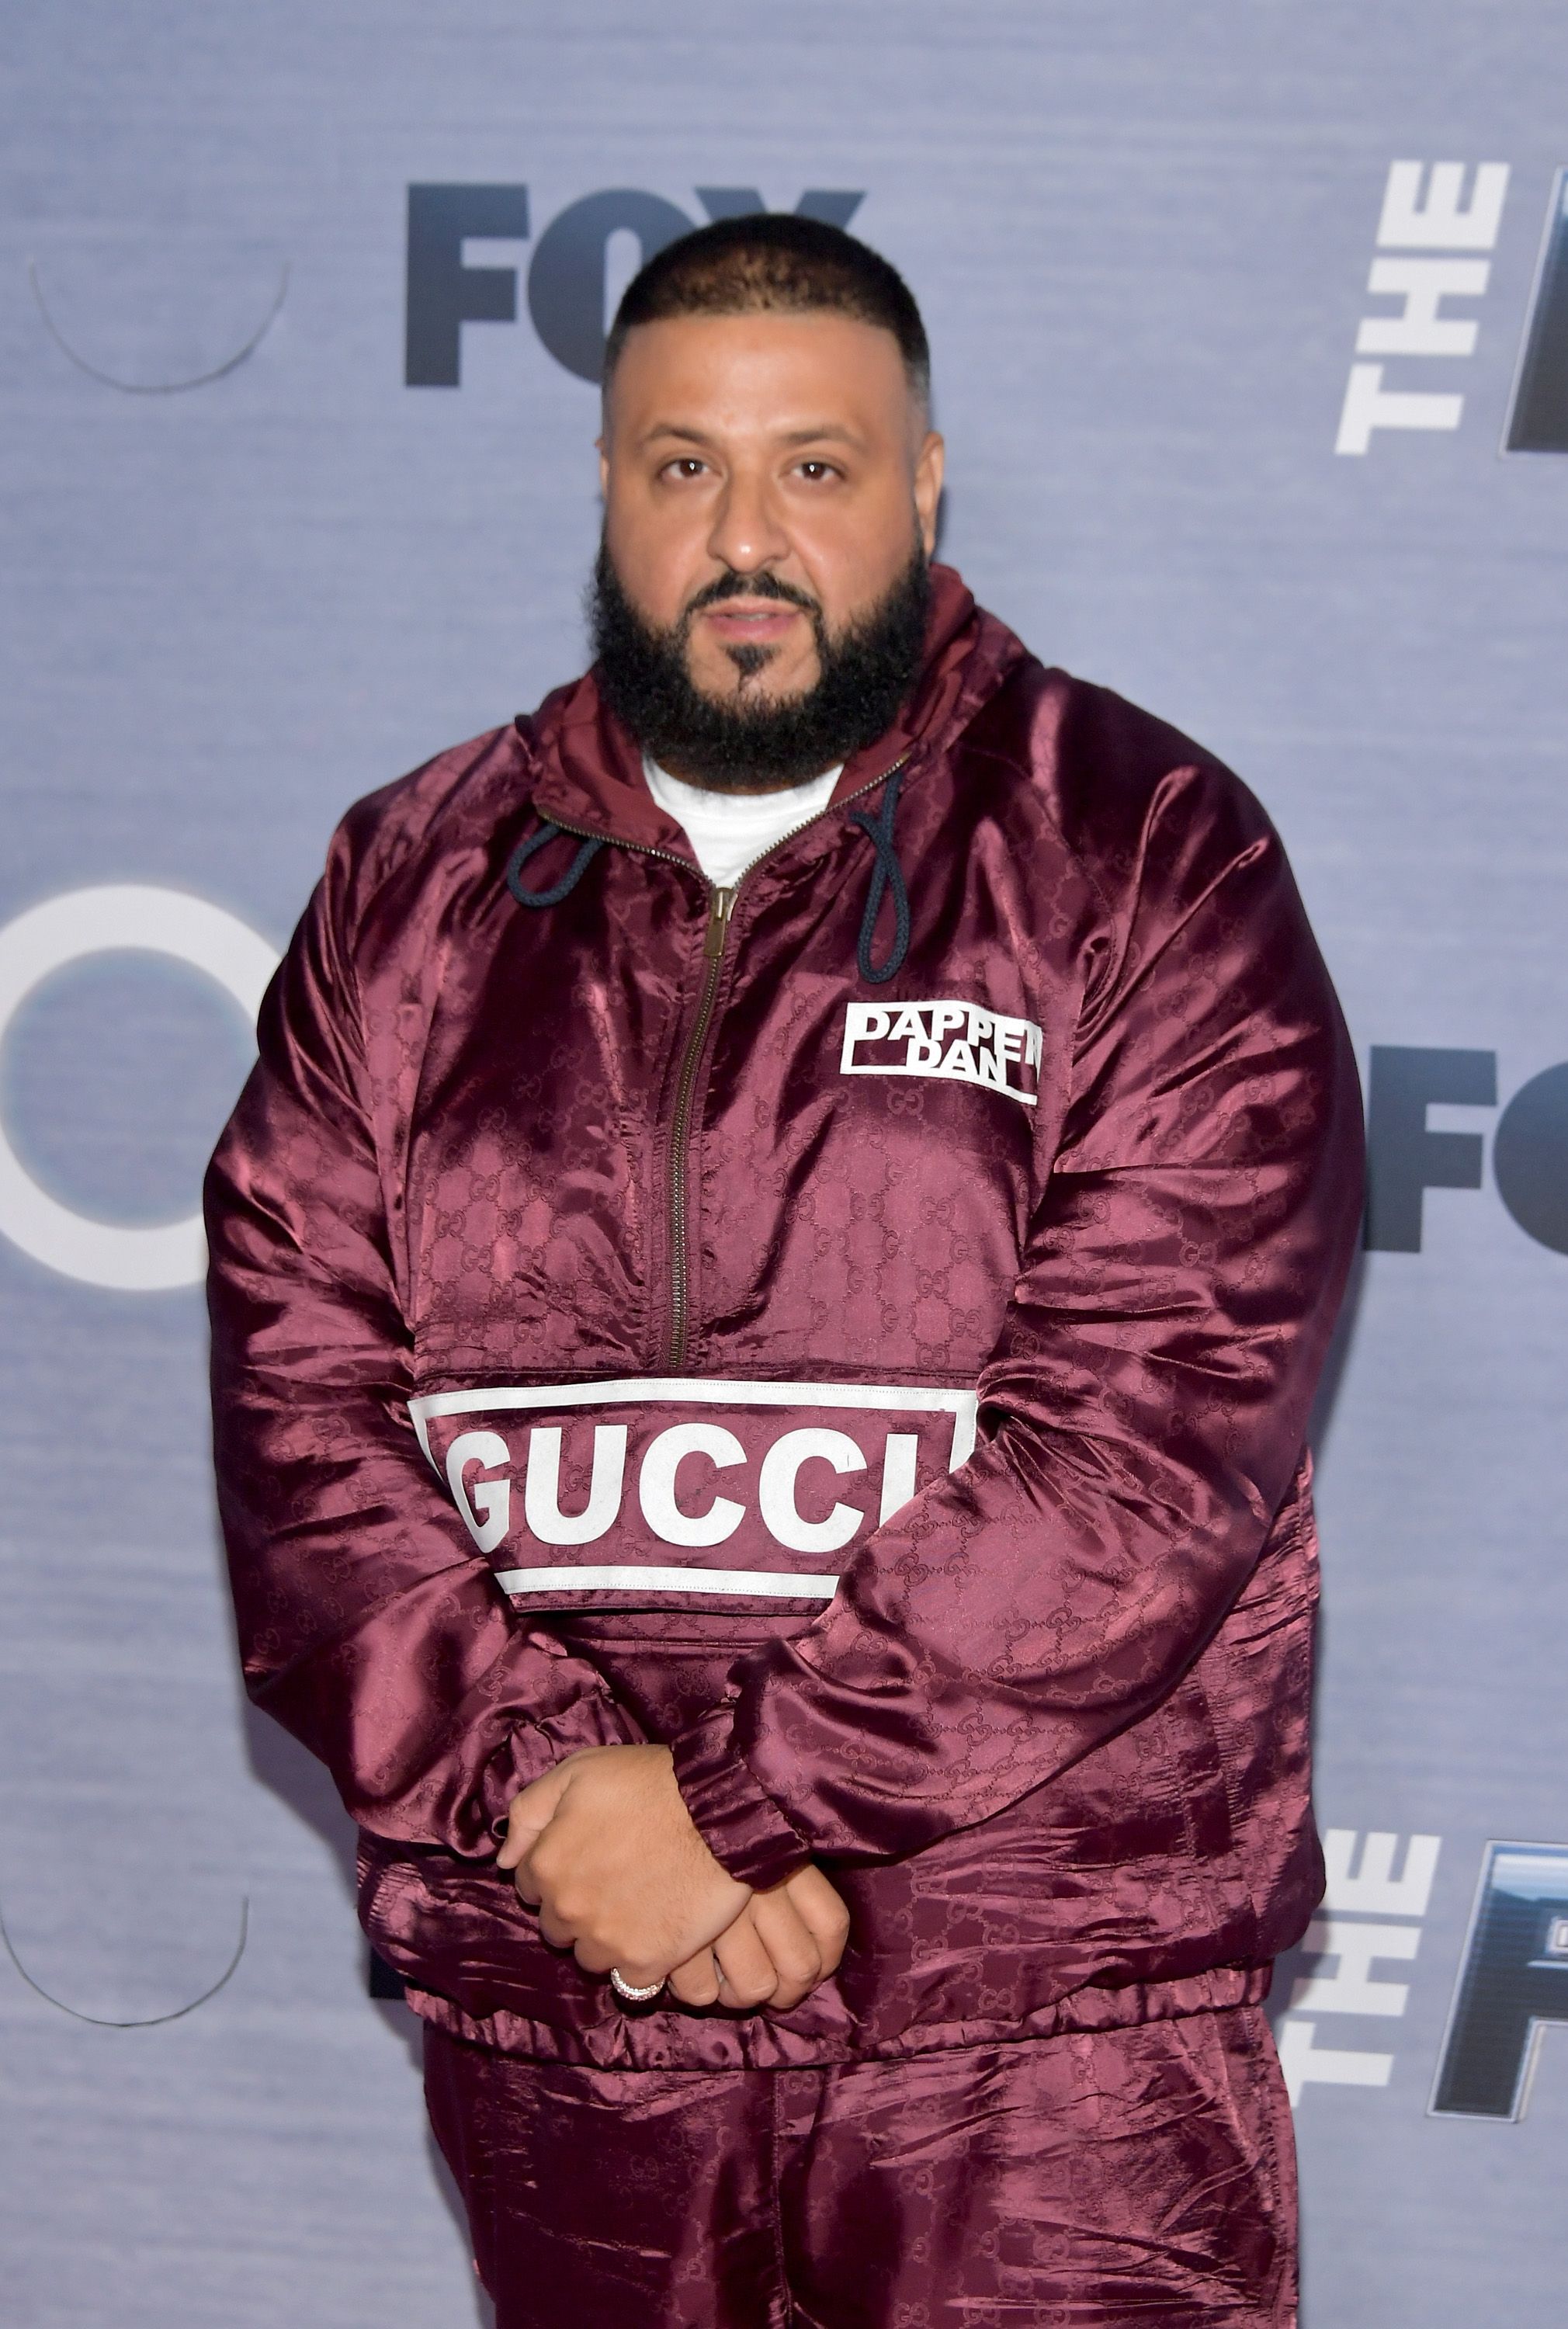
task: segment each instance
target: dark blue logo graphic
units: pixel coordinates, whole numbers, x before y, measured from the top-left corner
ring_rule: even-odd
[[[1568,1845],[1495,1843],[1488,1850],[1430,2109],[1432,2114],[1517,2122],[1525,2116],[1542,2032],[1547,2023],[1568,2023]]]
[[[457,388],[461,380],[461,330],[465,323],[517,321],[517,269],[504,266],[469,267],[463,250],[466,240],[528,240],[531,234],[526,184],[425,184],[408,188],[407,281],[405,382],[409,386]],[[698,223],[671,202],[636,189],[617,188],[589,193],[568,206],[540,234],[528,269],[527,301],[531,322],[546,350],[569,372],[597,384],[603,361],[608,251],[612,237],[627,232],[635,238],[643,262]],[[810,188],[795,204],[796,214],[847,227],[864,198],[861,192]],[[709,220],[760,213],[768,207],[756,188],[696,187],[696,198]]]
[[[1365,1243],[1374,1250],[1416,1252],[1422,1248],[1423,1192],[1428,1188],[1479,1190],[1483,1184],[1484,1144],[1481,1134],[1429,1129],[1426,1111],[1434,1103],[1494,1108],[1498,1098],[1496,1054],[1492,1051],[1374,1045],[1371,1051],[1368,1098],[1368,1193]],[[1534,1240],[1557,1252],[1568,1254],[1568,1062],[1544,1070],[1513,1095],[1497,1125],[1492,1147],[1492,1170],[1498,1193],[1514,1221]]]
[[[1505,447],[1510,452],[1568,453],[1568,170],[1563,170],[1554,181],[1539,267],[1526,328]]]

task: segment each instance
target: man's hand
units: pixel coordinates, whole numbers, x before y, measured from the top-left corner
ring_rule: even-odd
[[[540,1908],[540,1933],[553,1947],[570,1947],[585,1970],[606,1973],[612,1964],[634,1985],[667,1977],[671,1994],[687,2004],[789,2009],[837,1968],[849,1936],[849,1911],[822,1872],[809,1865],[767,1892],[755,1893],[726,1874],[684,1810],[668,1750],[655,1746],[584,1749],[515,1796],[497,1865],[513,1873],[521,1897]]]
[[[716,2004],[746,2012],[765,2005],[788,2011],[838,1968],[850,1933],[849,1913],[835,1889],[821,1871],[810,1865],[769,1891],[754,1893],[739,1917],[713,1944],[670,1973],[669,1991],[684,2004],[701,2006]]]
[[[690,1820],[676,1783],[670,1750],[660,1745],[596,1747],[569,1756],[513,1798],[498,1866],[514,1872],[520,1896],[539,1906],[540,1935],[553,1947],[571,1948],[584,1970],[605,1975],[614,1965],[632,1985],[659,1981],[706,1951],[736,1923],[752,1898],[749,1889],[727,1874]]]

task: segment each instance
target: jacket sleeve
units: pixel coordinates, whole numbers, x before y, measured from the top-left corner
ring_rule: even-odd
[[[215,1463],[244,1671],[250,1696],[328,1765],[351,1815],[373,1834],[482,1858],[494,1853],[512,1796],[567,1752],[641,1736],[592,1668],[512,1613],[425,1459],[408,1418],[412,1343],[395,1283],[396,1166],[376,1153],[351,941],[353,852],[340,833],[325,874],[261,1008],[258,1062],[212,1161],[207,1183]]]
[[[1361,1197],[1361,1117],[1354,1058],[1279,843],[1250,797],[1222,770],[1199,767],[1161,779],[1091,945],[1065,1125],[999,1339],[979,1381],[981,1442],[967,1466],[922,1494],[859,1547],[827,1613],[805,1633],[754,1652],[732,1674],[729,1697],[677,1743],[677,1769],[688,1806],[721,1862],[745,1880],[764,1882],[807,1853],[899,1856],[998,1812],[1159,1705],[1201,1651],[1247,1581],[1292,1476],[1357,1235]]]

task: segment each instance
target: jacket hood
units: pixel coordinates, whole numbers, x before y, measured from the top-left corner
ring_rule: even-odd
[[[655,803],[645,784],[640,746],[604,700],[593,669],[548,697],[534,714],[519,715],[514,726],[541,766],[533,802],[539,814],[559,825],[695,861],[685,832]],[[901,761],[944,750],[1027,651],[1008,628],[980,608],[955,569],[934,562],[926,636],[921,673],[908,701],[888,731],[846,762],[832,797],[836,803],[863,790]]]

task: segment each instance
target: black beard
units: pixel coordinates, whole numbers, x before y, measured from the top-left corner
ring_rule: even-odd
[[[922,665],[929,592],[928,561],[919,543],[902,574],[878,603],[835,634],[829,633],[818,601],[765,572],[746,579],[729,571],[698,594],[671,627],[652,627],[631,604],[602,542],[586,607],[601,695],[653,760],[690,782],[718,792],[762,792],[804,783],[883,735],[909,695]],[[800,607],[812,622],[820,676],[803,694],[780,702],[714,699],[696,688],[686,658],[691,624],[699,609],[734,597],[778,599]],[[766,648],[741,645],[726,649],[744,684],[770,659]]]

